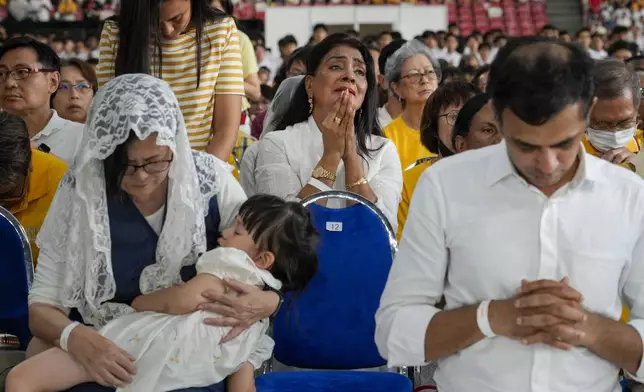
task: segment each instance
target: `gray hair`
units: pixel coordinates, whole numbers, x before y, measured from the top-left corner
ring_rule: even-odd
[[[288,109],[292,98],[298,86],[302,83],[304,76],[302,75],[298,75],[286,79],[280,84],[272,100],[264,121],[264,128],[261,134],[260,139],[264,137],[266,133],[274,131],[277,120],[281,118]]]
[[[384,74],[386,83],[389,90],[395,98],[400,99],[400,98],[393,90],[391,86],[391,82],[399,82],[401,77],[403,62],[409,58],[420,54],[426,56],[431,63],[435,73],[436,73],[438,83],[440,84],[442,77],[442,72],[440,64],[437,60],[433,58],[429,49],[424,43],[414,39],[408,42],[395,52],[387,59]]]
[[[637,72],[622,61],[611,59],[597,61],[593,73],[593,77],[595,85],[595,94],[598,99],[614,99],[624,96],[625,91],[629,91],[632,95],[633,104],[636,111],[639,107],[641,98],[640,84],[640,80]]]

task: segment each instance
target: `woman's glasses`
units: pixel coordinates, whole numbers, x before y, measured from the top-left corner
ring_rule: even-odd
[[[71,93],[71,91],[75,89],[76,90],[81,94],[88,94],[92,92],[93,91],[93,87],[86,83],[81,83],[83,82],[75,84],[65,83],[60,83],[59,86],[58,91],[60,92]]]
[[[155,174],[167,171],[173,159],[172,157],[171,159],[151,162],[141,165],[132,165],[128,164],[124,174],[128,176],[133,175],[140,169],[144,171],[149,174]]]
[[[446,121],[448,125],[452,126],[454,125],[458,115],[459,111],[450,111],[452,112],[445,113],[438,116],[439,120],[441,117],[445,117]]]
[[[410,83],[415,84],[420,84],[424,78],[427,78],[427,81],[430,82],[435,81],[437,78],[436,73],[432,70],[433,71],[428,71],[420,73],[421,72],[415,72],[407,74],[408,75],[401,76],[401,79],[407,79]]]

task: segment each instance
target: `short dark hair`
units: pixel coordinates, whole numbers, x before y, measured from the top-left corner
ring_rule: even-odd
[[[633,104],[636,111],[639,107],[641,98],[639,77],[634,70],[622,61],[611,59],[601,60],[596,62],[593,74],[595,89],[595,94],[598,99],[604,99],[608,100],[618,98],[624,96],[625,91],[629,91],[632,96]]]
[[[0,193],[10,192],[21,184],[28,173],[31,163],[32,152],[31,149],[31,143],[26,124],[20,117],[4,112],[0,112],[0,177],[2,181],[0,188]]]
[[[499,121],[504,110],[509,109],[522,121],[531,125],[542,125],[570,105],[582,103],[583,112],[579,116],[587,117],[594,95],[594,87],[593,76],[594,62],[585,50],[578,46],[567,42],[539,37],[525,37],[509,41],[507,45],[500,50],[492,64],[488,79],[487,92],[491,95],[494,108]]]
[[[25,48],[30,48],[37,54],[37,61],[41,64],[43,68],[51,69],[60,72],[60,58],[52,48],[48,45],[40,42],[32,38],[24,36],[25,37],[18,37],[12,38],[4,42],[2,46],[0,46],[0,60],[8,52],[16,49]]]
[[[390,36],[391,34],[392,40],[398,40],[403,39],[402,34],[400,32],[396,31],[391,31]]]
[[[278,42],[278,47],[283,47],[292,44],[297,46],[297,41],[295,37],[293,35],[289,34],[281,38]]]
[[[314,25],[312,31],[314,32],[321,29],[321,30],[325,30],[323,31],[328,32],[328,30],[327,26],[323,23],[319,23],[319,24]]]
[[[264,98],[270,101],[274,98],[275,93],[275,89],[273,87],[263,84],[260,86],[261,96]]]
[[[383,74],[386,67],[386,63],[390,56],[403,46],[407,41],[402,39],[400,40],[394,40],[387,45],[381,50],[380,55],[378,61],[379,71]]]
[[[481,89],[470,83],[458,81],[443,83],[428,99],[424,107],[421,122],[421,131],[420,129],[421,142],[429,151],[435,154],[439,153],[438,142],[438,124],[441,111],[450,106],[463,104],[476,95],[481,93]]]
[[[452,144],[455,145],[457,136],[466,137],[469,133],[473,118],[490,100],[490,95],[486,93],[482,93],[475,96],[468,100],[460,110],[454,125],[452,136]]]
[[[618,40],[611,45],[607,50],[607,54],[612,57],[617,51],[622,50],[626,50],[630,51],[634,55],[638,55],[638,48],[637,44],[623,40]]]
[[[590,29],[586,28],[583,28],[578,31],[577,30],[576,37],[578,38],[580,37],[582,33],[588,33],[590,36],[591,32]]]
[[[303,290],[316,274],[318,267],[317,248],[319,240],[319,234],[314,225],[309,211],[298,202],[288,202],[276,196],[263,194],[251,196],[240,208],[239,215],[245,228],[259,249],[269,251],[275,256],[275,262],[269,270],[274,277],[283,283],[282,292]]]

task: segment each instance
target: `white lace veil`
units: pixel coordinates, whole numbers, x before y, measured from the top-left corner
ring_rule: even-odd
[[[37,240],[38,246],[57,262],[65,264],[61,267],[65,276],[61,299],[65,307],[78,309],[85,322],[100,327],[110,320],[133,310],[129,306],[107,302],[114,297],[116,288],[112,268],[110,231],[103,163],[114,151],[117,146],[125,142],[132,130],[140,140],[157,133],[157,144],[170,147],[174,155],[169,171],[169,184],[166,217],[156,250],[156,263],[145,268],[140,279],[141,293],[147,293],[181,283],[180,270],[182,266],[194,264],[200,254],[206,251],[205,224],[208,202],[218,191],[219,183],[216,173],[217,160],[209,154],[192,151],[189,145],[186,128],[177,99],[167,83],[148,75],[128,74],[113,79],[97,92],[88,115],[88,121],[80,148],[68,172],[62,181]]]

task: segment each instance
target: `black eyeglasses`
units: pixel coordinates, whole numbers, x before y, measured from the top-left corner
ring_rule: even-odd
[[[23,80],[29,78],[31,74],[40,73],[44,73],[57,72],[54,69],[34,68],[33,69],[24,67],[25,68],[19,68],[12,70],[0,70],[0,82],[6,82],[6,81],[10,75],[14,80]]]
[[[433,71],[428,71],[420,73],[418,72],[411,73],[400,77],[402,78],[400,79],[408,79],[411,83],[416,84],[420,84],[425,77],[426,77],[429,82],[435,81],[437,78],[435,71],[431,70]]]
[[[445,117],[448,124],[448,125],[452,126],[454,125],[458,115],[459,111],[450,111],[452,112],[442,114],[438,116],[439,120],[441,117]]]
[[[171,159],[151,162],[141,165],[132,165],[128,164],[124,174],[128,176],[133,175],[140,169],[144,171],[149,174],[156,174],[167,170],[173,160],[173,156]]]

